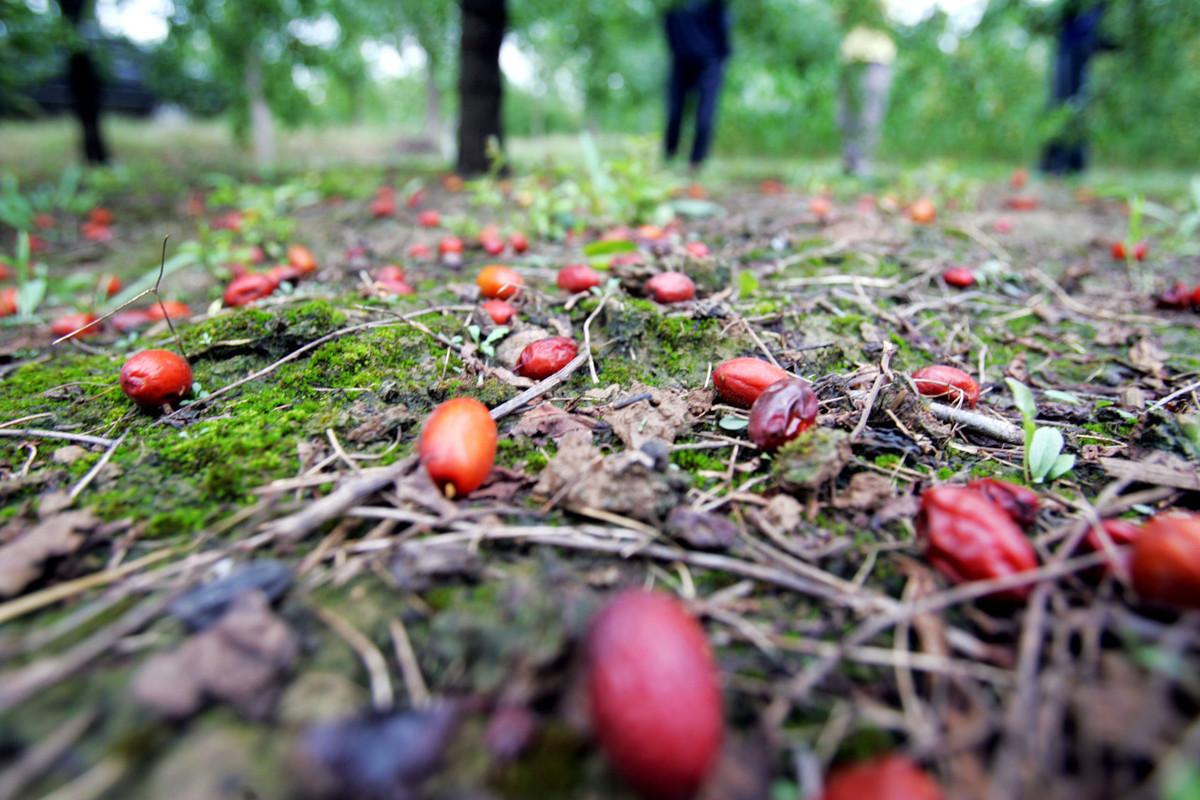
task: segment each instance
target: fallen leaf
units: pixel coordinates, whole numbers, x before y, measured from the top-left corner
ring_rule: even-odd
[[[581,415],[573,414],[560,409],[548,402],[544,402],[524,413],[510,431],[512,436],[547,437],[551,439],[558,439],[570,432],[583,430],[588,432],[592,431],[591,420]]]
[[[345,436],[347,441],[358,444],[371,442],[390,437],[396,429],[414,421],[414,415],[404,406],[393,406],[384,411],[369,416]]]
[[[834,498],[833,506],[840,509],[872,510],[881,506],[895,495],[896,491],[890,478],[878,473],[865,471],[857,473],[853,476],[847,489],[841,492]]]
[[[89,455],[89,451],[78,445],[69,445],[59,448],[54,451],[52,455],[52,459],[55,463],[63,465],[69,465]]]
[[[0,547],[0,596],[6,597],[16,595],[42,574],[42,565],[48,559],[73,553],[83,544],[87,533],[99,526],[99,521],[89,510],[61,512],[43,519]]]
[[[534,482],[534,478],[522,471],[500,467],[494,467],[483,486],[472,492],[470,496],[473,500],[488,499],[504,502],[510,501],[523,489]]]
[[[777,451],[774,468],[776,478],[782,486],[790,491],[812,490],[837,477],[852,457],[849,435],[845,431],[818,427],[789,443]]]
[[[1130,364],[1140,371],[1156,378],[1162,379],[1166,377],[1166,372],[1164,362],[1168,355],[1151,338],[1140,338],[1130,347],[1129,354]]]
[[[688,401],[683,395],[647,386],[635,382],[629,390],[629,395],[650,394],[649,399],[618,409],[608,408],[601,411],[601,418],[610,424],[614,432],[627,447],[633,449],[640,448],[645,441],[655,439],[671,443],[679,432],[691,422]]]
[[[210,628],[189,638],[175,650],[155,655],[143,665],[133,680],[132,691],[138,701],[164,717],[178,719],[193,715],[208,700],[227,703],[246,718],[261,719],[269,715],[279,695],[284,677],[296,660],[299,652],[297,640],[285,623],[271,611],[267,597],[259,591],[250,591],[237,597],[224,615]]]
[[[675,537],[683,540],[693,547],[706,550],[721,550],[729,548],[736,540],[739,532],[737,526],[723,516],[710,512],[700,511],[684,506],[679,506],[672,510],[668,516],[666,526],[668,532]]]

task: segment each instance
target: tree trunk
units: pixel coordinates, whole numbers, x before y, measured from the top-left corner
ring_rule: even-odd
[[[273,166],[276,158],[276,142],[272,115],[265,97],[261,64],[258,53],[251,51],[247,59],[245,73],[245,86],[249,107],[249,112],[254,155],[257,163],[261,167]]]
[[[507,22],[506,0],[462,0],[459,91],[460,111],[458,134],[458,172],[465,175],[480,174],[489,168],[487,149],[489,140],[494,138],[498,144],[502,143],[501,113],[502,103],[502,85],[499,53]]]
[[[74,112],[81,126],[83,154],[88,163],[103,164],[109,160],[109,151],[104,141],[100,123],[102,82],[85,42],[80,42],[80,49],[71,53],[68,64],[68,81],[73,98]],[[60,0],[61,10],[78,35],[82,36],[81,25],[86,11],[86,0]]]

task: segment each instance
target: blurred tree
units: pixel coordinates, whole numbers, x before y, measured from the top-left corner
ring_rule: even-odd
[[[506,0],[462,0],[461,15],[459,93],[460,103],[458,137],[457,170],[465,176],[486,172],[490,167],[489,143],[502,144],[502,79],[499,56],[508,21]]]

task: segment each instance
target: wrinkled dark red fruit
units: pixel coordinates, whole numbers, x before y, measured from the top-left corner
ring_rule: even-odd
[[[144,327],[155,321],[148,310],[138,309],[132,309],[119,312],[110,317],[108,322],[117,332],[124,333]]]
[[[645,286],[646,293],[657,302],[665,304],[688,301],[694,299],[696,291],[695,283],[686,274],[678,272],[665,272],[657,275],[648,280]]]
[[[973,271],[966,267],[952,267],[945,270],[942,274],[943,281],[948,285],[958,288],[967,288],[975,284],[975,277]]]
[[[716,762],[723,736],[723,713],[715,663],[702,628],[674,598],[640,589],[622,593],[595,617],[587,638],[588,690],[593,727],[600,744],[618,771],[646,797],[667,800],[688,800],[699,790]]]
[[[122,391],[133,401],[144,408],[158,408],[169,403],[176,403],[191,390],[193,372],[185,359],[173,352],[162,350],[144,350],[130,357],[121,368],[119,381]]]
[[[943,794],[937,782],[910,759],[904,756],[891,754],[835,769],[828,777],[820,800],[942,800]]]
[[[151,321],[158,321],[168,317],[174,319],[187,318],[191,316],[191,309],[183,302],[176,300],[165,300],[160,303],[156,302],[149,307],[146,312]]]
[[[506,246],[504,240],[497,236],[495,237],[488,237],[481,239],[481,248],[489,255],[496,256],[504,252]]]
[[[731,404],[750,408],[768,386],[791,377],[784,370],[762,359],[743,357],[728,360],[718,365],[713,372],[713,380],[715,388],[722,399]]]
[[[557,284],[559,288],[570,293],[583,292],[600,285],[602,279],[600,274],[591,267],[585,264],[570,264],[562,268],[557,275]]]
[[[263,273],[249,273],[233,279],[227,287],[223,299],[226,306],[235,307],[246,305],[269,296],[274,292],[278,285],[274,279]]]
[[[303,278],[304,274],[300,269],[290,264],[280,264],[272,267],[265,271],[265,274],[278,285],[285,282],[293,283],[297,283]]]
[[[96,321],[97,317],[93,313],[79,312],[65,315],[54,320],[51,324],[51,332],[57,337],[65,336]],[[80,331],[71,338],[83,338],[98,335],[100,331],[100,326],[94,324],[93,326]]]
[[[1125,519],[1106,519],[1101,522],[1101,527],[1117,550],[1116,557],[1123,563],[1128,573],[1132,552],[1130,545],[1135,543],[1141,532],[1142,527]],[[1083,549],[1088,551],[1095,552],[1107,553],[1100,535],[1094,527],[1089,526],[1088,530],[1083,541]],[[1111,562],[1097,571],[1101,576],[1111,568]]]
[[[394,265],[390,265],[380,268],[375,276],[375,281],[378,287],[389,294],[404,296],[414,294],[414,289],[407,283],[405,272],[401,267]]]
[[[1156,308],[1172,310],[1185,310],[1195,303],[1195,298],[1192,290],[1183,281],[1176,281],[1173,285],[1155,297]]]
[[[1189,609],[1200,609],[1200,515],[1168,513],[1155,516],[1140,529],[1135,542],[1130,566],[1133,586],[1139,595],[1148,600],[1165,605]]]
[[[1039,495],[1029,488],[998,479],[986,478],[969,482],[967,486],[980,492],[991,501],[1005,511],[1013,520],[1023,527],[1030,527],[1036,522],[1040,501]]]
[[[521,254],[527,251],[529,246],[529,242],[527,238],[524,234],[518,232],[510,235],[509,239],[509,243],[515,253]]]
[[[1036,569],[1037,559],[1033,547],[1007,513],[980,492],[966,487],[945,485],[928,488],[922,493],[920,510],[916,520],[917,535],[925,546],[928,561],[954,584],[996,578]],[[1001,597],[1023,600],[1031,590],[1027,586],[996,593]]]
[[[785,379],[770,385],[760,394],[751,407],[748,431],[749,438],[760,448],[766,450],[775,450],[805,432],[815,423],[819,408],[818,398],[808,383],[799,379]]]
[[[511,321],[516,311],[515,307],[503,300],[490,300],[482,303],[481,307],[484,310],[496,325],[506,325]]]
[[[952,404],[964,403],[968,408],[975,408],[980,395],[980,388],[977,382],[962,370],[953,367],[941,365],[932,365],[919,369],[911,374],[918,391],[925,396],[944,398]]]
[[[497,443],[497,429],[486,406],[473,398],[458,398],[443,403],[433,410],[423,427],[418,446],[421,461],[433,481],[449,496],[465,495],[482,485],[493,467]]]
[[[553,337],[530,343],[524,348],[520,355],[516,368],[518,374],[536,380],[544,379],[558,372],[578,355],[578,347],[574,340],[566,337]]]

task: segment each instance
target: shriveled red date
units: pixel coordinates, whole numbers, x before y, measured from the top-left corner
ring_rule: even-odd
[[[1016,522],[1023,527],[1030,527],[1036,522],[1040,501],[1039,495],[1029,488],[994,478],[985,478],[968,482],[967,487],[978,491],[1002,509]]]
[[[916,524],[917,535],[924,544],[928,561],[954,584],[1003,577],[1037,568],[1037,558],[1033,547],[1017,525],[1002,508],[991,501],[979,491],[964,486],[934,486],[923,492]],[[1027,586],[995,593],[1009,599],[1024,599],[1030,590]]]
[[[815,423],[819,408],[818,398],[808,383],[799,379],[785,379],[770,385],[760,394],[751,407],[748,433],[751,440],[763,450],[775,450],[806,431]]]
[[[975,408],[980,395],[980,388],[977,382],[965,372],[957,368],[943,365],[932,365],[919,369],[911,374],[917,389],[922,395],[947,399],[953,403],[963,403],[970,408]]]

